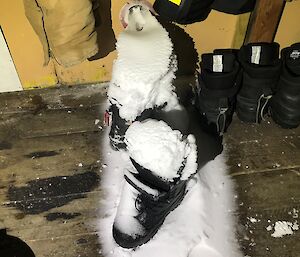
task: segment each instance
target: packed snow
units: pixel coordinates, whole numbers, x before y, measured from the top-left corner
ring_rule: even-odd
[[[175,72],[177,69],[177,63],[176,58],[173,54],[173,46],[167,32],[150,12],[149,10],[143,14],[144,22],[143,29],[139,31],[129,24],[125,30],[119,36],[116,47],[118,56],[113,65],[112,78],[108,92],[109,99],[112,104],[116,104],[119,108],[120,116],[127,121],[134,121],[146,109],[150,109],[167,104],[166,108],[173,109],[179,108],[178,101],[172,83],[175,77]],[[130,22],[135,22],[132,18]]]
[[[297,221],[293,223],[292,222],[284,221],[277,221],[275,224],[274,228],[274,232],[270,235],[275,238],[280,238],[286,235],[292,235],[295,231],[299,230],[299,226],[297,222]]]
[[[185,140],[179,131],[171,129],[164,121],[149,120],[151,119],[141,122],[135,122],[130,126],[125,135],[125,141],[131,158],[132,158],[140,165],[152,171],[155,175],[167,180],[171,181],[181,175],[178,172],[186,159],[189,155],[189,169],[184,169],[182,173],[185,175],[181,179],[186,179],[196,172],[197,166],[196,161],[197,157],[195,139],[191,134]]]
[[[247,217],[247,218],[251,223],[255,223],[261,221],[253,217]]]

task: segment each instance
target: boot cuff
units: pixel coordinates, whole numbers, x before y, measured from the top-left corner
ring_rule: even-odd
[[[200,76],[207,88],[215,89],[217,90],[228,89],[233,87],[237,79],[238,74],[240,69],[239,63],[237,62],[233,53],[227,53],[225,54],[203,54],[202,59],[200,64],[201,72]]]
[[[278,43],[272,42],[274,43],[251,43],[241,47],[240,51],[239,52],[239,59],[243,62],[249,63],[250,64],[254,64],[262,66],[273,66],[277,64],[279,57],[279,51],[280,47]]]
[[[213,72],[222,72],[227,73],[233,71],[236,57],[233,53],[205,53],[207,54],[202,54],[201,59],[201,68],[208,71]]]
[[[295,43],[297,44],[294,44],[290,47],[284,48],[281,52],[281,56],[283,60],[284,64],[285,69],[286,68],[292,73],[297,76],[300,76],[300,43]]]

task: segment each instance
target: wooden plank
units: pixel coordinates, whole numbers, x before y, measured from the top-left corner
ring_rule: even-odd
[[[246,34],[249,21],[250,17],[250,13],[246,13],[244,14],[240,14],[236,23],[235,33],[233,38],[232,47],[234,49],[240,49],[243,44]]]
[[[298,174],[290,174],[290,176],[281,176],[282,173],[278,173],[275,177],[271,175],[267,176],[259,174],[255,177],[246,175],[239,176],[237,179],[238,191],[241,196],[242,191],[249,201],[243,201],[239,197],[239,212],[241,225],[244,227],[243,236],[240,243],[245,247],[245,252],[251,256],[272,256],[271,254],[277,253],[283,256],[289,256],[284,254],[296,252],[300,248],[296,245],[300,237],[297,233],[279,240],[286,245],[287,253],[284,248],[278,246],[278,239],[272,238],[271,235],[272,231],[266,231],[267,226],[272,225],[277,221],[290,221],[294,222],[300,220],[295,215],[292,209],[299,210],[300,205],[299,201],[289,204],[287,201],[288,207],[281,204],[283,202],[280,197],[285,185],[278,182],[283,181],[288,183],[291,179],[295,185],[298,179],[293,176]],[[89,234],[94,234],[97,232],[101,237],[101,231],[96,231],[96,225],[97,220],[101,215],[101,207],[99,210],[99,192],[88,193],[87,198],[77,200],[65,206],[56,209],[51,211],[59,211],[67,213],[72,210],[82,214],[71,220],[60,219],[55,221],[50,222],[40,215],[27,215],[21,219],[15,218],[20,216],[13,215],[13,209],[6,209],[6,211],[11,212],[10,218],[12,227],[9,227],[9,231],[13,234],[25,239],[36,251],[41,251],[41,256],[60,256],[60,244],[55,240],[65,240],[67,245],[69,244],[69,238],[76,236],[84,238]],[[263,201],[257,197],[257,193],[264,189],[265,185],[269,185],[268,189],[272,190],[272,192],[264,192],[265,197]],[[46,249],[41,246],[43,242],[47,242],[54,241],[53,249],[55,253],[48,248]],[[299,194],[299,190],[295,187],[295,200]],[[70,244],[70,251],[76,249],[76,246]],[[251,184],[251,181],[259,181],[260,183]],[[286,194],[282,197],[289,199]],[[257,221],[251,221],[254,217]],[[39,244],[34,244],[34,242],[39,242]],[[7,218],[6,214],[3,218]],[[258,195],[263,195],[259,192]]]
[[[56,110],[43,112],[37,115],[29,114],[23,115],[18,125],[18,130],[20,138],[28,138],[48,136],[57,135],[63,135],[75,133],[81,133],[86,132],[97,131],[101,130],[102,120],[105,108],[101,106],[101,111],[98,107],[93,108],[72,110]],[[100,121],[99,124],[95,124],[96,119]],[[30,123],[27,121],[30,120]]]
[[[85,85],[79,85],[72,87],[63,86],[54,88],[30,90],[21,92],[11,93],[6,93],[0,94],[0,114],[14,113],[18,113],[31,112],[38,113],[44,110],[51,109],[67,109],[86,108],[92,106],[104,104],[106,100],[107,83],[101,83],[103,84]]]
[[[229,157],[228,164],[230,167],[230,174],[234,175],[277,170],[286,169],[296,169],[300,167],[300,127],[291,130],[283,129],[276,125],[269,119],[258,125],[256,124],[247,124],[240,121],[235,116],[228,132],[224,135],[225,149]]]
[[[81,234],[68,236],[64,237],[52,238],[43,240],[27,241],[28,244],[32,249],[37,257],[105,257],[101,253],[101,249],[100,245],[98,241],[98,235],[94,233],[88,233],[86,234]]]
[[[255,8],[251,14],[249,23],[245,39],[245,44],[249,43],[258,42],[272,42],[274,39],[286,1],[284,0],[257,0],[256,3]]]
[[[6,205],[1,206],[1,227],[7,227],[11,233],[17,234],[25,240],[37,240],[58,237],[68,236],[76,234],[84,234],[90,232],[97,232],[97,222],[103,214],[101,211],[100,201],[102,196],[100,191],[93,191],[91,192],[83,193],[82,198],[76,199],[65,205],[37,214],[27,214],[13,207],[9,207]],[[54,231],[53,227],[57,228]]]
[[[46,179],[50,177],[66,176],[70,176],[99,169],[101,169],[101,149],[100,140],[102,136],[102,132],[92,133],[76,134],[47,137],[42,137],[30,139],[17,140],[12,142],[10,141],[11,145],[9,149],[0,150],[0,171],[1,175],[0,182],[0,199],[3,200],[1,192],[5,191],[8,187],[13,185],[20,186],[24,186],[28,181]]]
[[[300,136],[292,140],[289,138],[275,141],[271,138],[267,140],[261,141],[263,140],[251,141],[246,143],[244,142],[234,145],[226,144],[227,154],[229,156],[228,163],[227,163],[230,167],[230,174],[234,175],[251,173],[260,172],[264,172],[283,169],[298,169],[300,166],[300,150],[299,146],[300,142]]]
[[[300,177],[298,171],[287,169],[289,170],[277,170],[272,172],[258,173],[246,175],[233,176],[236,183],[236,189],[239,205],[246,206],[246,209],[241,209],[245,211],[258,210],[273,210],[292,207],[300,206],[300,198],[299,181]]]
[[[284,129],[279,126],[268,116],[261,124],[257,124],[245,123],[239,120],[235,113],[232,122],[228,129],[228,133],[224,135],[226,142],[237,143],[241,142],[245,143],[257,140],[263,140],[266,138],[273,138],[275,141],[280,138],[291,138],[296,137],[300,135],[300,127],[293,129]]]
[[[262,210],[254,209],[253,211],[249,211],[245,213],[240,213],[240,223],[243,227],[241,228],[239,241],[245,256],[262,257],[294,257],[298,256],[300,249],[299,241],[300,237],[299,231],[294,231],[293,235],[286,235],[281,238],[275,238],[271,236],[274,231],[274,226],[277,221],[285,221],[290,222],[293,224],[299,224],[299,218],[295,218],[298,212],[294,212],[300,210],[299,205],[298,208],[287,208],[272,210]]]
[[[101,130],[103,125],[103,116],[107,105],[102,105],[100,106],[95,106],[91,108],[47,110],[37,113],[9,114],[2,115],[0,118],[0,140],[4,141],[14,140],[14,138],[25,138],[42,137],[56,135],[64,135],[76,133],[90,132],[94,131],[96,132]]]
[[[43,239],[69,237],[75,234],[81,235],[90,233],[90,223],[95,224],[100,214],[99,207],[101,192],[99,191],[97,177],[102,169],[100,141],[102,131],[88,133],[64,135],[45,137],[36,137],[28,139],[17,139],[8,143],[8,147],[0,151],[2,159],[1,165],[0,196],[1,201],[0,210],[0,226],[9,228],[10,232],[26,240],[39,240]],[[63,217],[50,221],[45,217],[57,213],[61,213],[67,215],[78,214],[69,221]],[[49,254],[48,250],[42,254]],[[82,187],[80,183],[87,185]],[[77,248],[72,246],[71,250]]]
[[[291,235],[285,236],[282,238],[275,238],[270,235],[274,232],[274,226],[277,221],[286,221],[295,224],[299,224],[300,220],[299,214],[300,210],[300,205],[299,174],[291,170],[279,170],[274,172],[235,176],[234,178],[236,185],[238,200],[237,199],[239,219],[242,231],[240,231],[240,244],[242,245],[245,255],[250,256],[264,256],[268,257],[281,256],[287,257],[292,256],[296,256],[300,251],[300,246],[298,243],[300,239],[300,234],[296,231]]]
[[[269,118],[261,124],[247,124],[240,121],[235,116],[228,132],[224,135],[225,147],[227,150],[229,170],[236,183],[236,192],[238,208],[239,222],[242,229],[239,241],[241,245],[245,256],[269,257],[280,256],[286,257],[295,256],[300,252],[299,239],[299,233],[295,232],[292,236],[286,236],[282,238],[273,238],[271,235],[273,232],[275,222],[280,221],[287,221],[299,224],[300,196],[299,185],[300,163],[300,128],[289,130],[283,129],[279,127]],[[267,227],[273,230],[268,232]]]
[[[244,246],[247,245],[247,253],[251,253],[255,250],[257,255],[251,256],[263,256],[266,244],[271,252],[282,253],[282,249],[278,248],[278,239],[275,239],[270,236],[271,232],[267,231],[266,227],[274,223],[279,220],[292,221],[294,222],[299,219],[294,217],[293,209],[299,209],[300,205],[299,200],[299,191],[297,185],[297,174],[291,172],[287,177],[284,170],[275,175],[271,174],[267,175],[257,174],[254,176],[243,175],[236,178],[238,187],[238,192],[241,196],[238,201],[239,207],[239,214],[241,217],[241,223],[245,228],[244,237],[241,239]],[[71,211],[82,214],[71,220],[67,220],[61,219],[51,222],[45,219],[46,212],[42,215],[27,215],[21,219],[11,208],[5,209],[7,213],[3,218],[10,216],[10,223],[11,227],[6,223],[12,233],[16,234],[27,241],[37,241],[46,240],[51,238],[58,239],[64,239],[74,235],[96,232],[95,224],[101,215],[101,207],[99,210],[99,192],[87,193],[87,198],[77,200],[67,205],[51,211],[57,211],[69,213]],[[300,236],[296,234],[281,241],[285,243],[289,249],[297,248],[296,243]],[[286,186],[291,180],[295,186],[290,186],[290,195],[285,194]],[[255,218],[258,222],[251,222],[249,218]],[[292,200],[291,195],[295,197],[295,201]],[[262,195],[265,198],[261,199]],[[55,231],[52,227],[55,226]],[[100,236],[102,231],[99,231]],[[284,201],[286,205],[282,204]],[[264,188],[268,185],[267,189]]]

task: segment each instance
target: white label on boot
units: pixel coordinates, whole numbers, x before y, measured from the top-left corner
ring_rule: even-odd
[[[223,70],[223,64],[222,57],[224,56],[220,55],[214,55],[213,58],[213,72],[222,72]]]
[[[293,50],[293,51],[290,55],[291,58],[294,59],[294,60],[299,58],[300,56],[300,51],[296,50]]]
[[[261,46],[252,46],[252,50],[251,63],[258,64],[260,63],[261,50]]]

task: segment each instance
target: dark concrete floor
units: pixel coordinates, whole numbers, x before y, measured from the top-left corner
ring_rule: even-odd
[[[0,94],[0,228],[4,227],[8,229],[8,233],[19,237],[28,243],[38,257],[92,257],[101,256],[101,250],[97,240],[98,232],[95,225],[100,214],[99,205],[101,190],[98,183],[101,178],[99,171],[102,167],[100,143],[103,132],[101,125],[105,99],[105,89],[99,86],[80,86],[68,88],[48,89],[5,94]],[[228,163],[230,174],[236,183],[236,195],[239,207],[238,214],[240,221],[240,241],[246,256],[257,257],[300,257],[300,231],[294,231],[294,235],[287,235],[281,238],[275,238],[271,236],[275,222],[279,221],[300,222],[298,214],[300,207],[300,128],[292,130],[281,129],[270,120],[265,121],[259,125],[243,124],[235,117],[231,126],[225,137],[225,148],[228,154]]]

